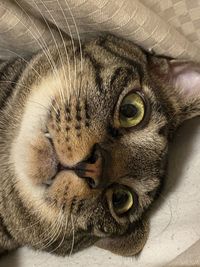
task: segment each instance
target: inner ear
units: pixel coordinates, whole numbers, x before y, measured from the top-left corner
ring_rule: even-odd
[[[149,223],[145,221],[137,221],[139,222],[135,223],[133,227],[124,235],[118,237],[114,237],[104,238],[98,241],[95,245],[103,249],[108,250],[115,254],[117,254],[123,256],[132,256],[136,255],[141,252],[147,240],[149,231]]]
[[[164,95],[173,102],[174,108],[174,112],[173,116],[177,119],[177,126],[186,120],[200,115],[200,64],[195,62],[170,59],[163,58],[152,56],[149,61],[149,70],[153,75],[157,79],[155,81],[159,83]]]
[[[185,99],[186,103],[189,99],[195,99],[200,98],[200,64],[199,64],[192,62],[187,62],[175,60],[170,60],[169,63],[170,69],[169,67],[170,74],[172,81],[172,83],[176,89],[179,93],[183,100]]]

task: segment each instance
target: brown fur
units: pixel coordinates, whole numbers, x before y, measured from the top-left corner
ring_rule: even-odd
[[[146,223],[145,212],[153,201],[163,181],[166,170],[169,137],[173,134],[182,121],[200,114],[200,94],[190,99],[181,98],[181,93],[169,75],[171,66],[168,60],[149,55],[132,43],[113,36],[109,36],[86,43],[82,48],[82,59],[78,44],[73,52],[70,40],[60,46],[61,58],[55,47],[49,47],[50,63],[43,51],[33,56],[27,65],[20,58],[10,63],[9,67],[0,74],[0,98],[4,104],[0,112],[0,250],[8,250],[25,245],[63,255],[69,254],[94,244],[118,254],[129,256],[137,254],[144,247],[148,234],[148,223]],[[146,120],[141,126],[130,129],[119,128],[118,115],[120,102],[126,94],[135,88],[142,91],[148,100],[149,108]],[[137,194],[138,206],[123,216],[116,216],[106,192],[116,185],[129,187]],[[99,144],[106,159],[106,165],[100,161],[91,167],[92,163],[87,165],[91,174],[99,184],[98,188],[91,189],[85,179],[80,177],[73,170],[73,166],[87,159],[95,144]],[[68,170],[58,169],[58,164],[67,166]],[[17,83],[7,83],[18,76]],[[50,139],[44,135],[47,131],[52,135]],[[8,95],[9,90],[13,91]]]

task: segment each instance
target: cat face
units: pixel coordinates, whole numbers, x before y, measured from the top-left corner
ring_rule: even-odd
[[[58,217],[62,222],[61,233],[54,238],[63,238],[63,242],[72,238],[72,231],[75,238],[73,250],[76,251],[100,239],[98,245],[119,254],[130,255],[138,253],[142,248],[146,240],[148,232],[144,217],[145,212],[149,207],[155,198],[163,181],[166,169],[169,136],[186,117],[181,106],[181,102],[177,103],[176,91],[172,94],[170,86],[165,84],[170,66],[166,60],[158,59],[153,56],[149,59],[141,49],[129,42],[121,40],[112,36],[106,38],[95,40],[83,46],[81,50],[76,45],[74,52],[70,43],[60,47],[60,51],[50,47],[51,55],[49,61],[45,51],[35,57],[23,77],[23,81],[27,88],[20,106],[24,115],[18,118],[19,124],[18,133],[12,145],[11,154],[11,160],[14,166],[19,194],[25,203],[52,225]],[[69,253],[71,244],[65,247],[65,254]],[[198,114],[196,109],[192,114]]]

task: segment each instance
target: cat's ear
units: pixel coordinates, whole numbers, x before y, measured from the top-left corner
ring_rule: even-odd
[[[98,241],[95,245],[103,249],[108,250],[115,254],[117,254],[123,256],[133,256],[138,254],[143,248],[147,240],[148,235],[149,231],[149,224],[146,222],[139,221],[132,230],[128,232],[124,235],[123,236],[115,237],[104,238]]]
[[[152,74],[157,77],[158,81],[162,83],[161,87],[164,92],[162,93],[172,102],[172,106],[174,107],[174,114],[169,114],[175,117],[177,126],[186,120],[200,115],[200,64],[192,62],[187,61],[173,60],[152,56],[150,59],[149,69]]]

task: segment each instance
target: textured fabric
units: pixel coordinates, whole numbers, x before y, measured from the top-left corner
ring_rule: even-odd
[[[198,0],[184,0],[186,1],[178,0],[167,0],[163,1],[157,0],[142,0],[143,3],[150,8],[158,15],[164,20],[174,27],[181,33],[185,36],[192,42],[198,46],[200,45],[200,41],[199,43],[200,37],[200,1]]]
[[[101,32],[110,32],[131,40],[137,43],[148,50],[152,50],[157,53],[177,58],[185,58],[200,61],[200,0],[97,0],[0,0],[0,59],[7,59],[17,54],[22,57],[51,43],[62,41],[66,33],[76,38],[88,38]],[[200,261],[197,257],[200,253],[199,242],[193,245],[199,238],[200,232],[200,203],[199,190],[197,186],[199,175],[199,143],[197,137],[190,152],[189,148],[187,153],[195,155],[187,162],[188,169],[184,169],[183,182],[179,184],[173,192],[168,193],[169,202],[157,211],[152,220],[152,229],[147,245],[138,261],[127,260],[110,255],[110,253],[94,249],[92,253],[84,252],[70,261],[70,266],[100,266],[100,258],[106,260],[105,265],[110,262],[109,266],[129,266],[134,262],[134,266],[163,266],[172,260],[171,266],[200,266]],[[5,263],[0,263],[2,267],[14,266],[18,267],[25,266],[35,266],[65,266],[68,261],[41,254],[37,255],[25,249],[16,256],[5,259]],[[173,166],[173,177],[181,174],[177,170],[183,164],[175,162]],[[185,146],[175,158],[180,156],[182,160],[185,153]],[[189,136],[175,148],[189,142]],[[170,212],[167,204],[170,203]],[[95,261],[91,256],[97,257]],[[181,255],[173,261],[180,253]],[[190,177],[192,172],[192,180]],[[192,245],[191,249],[187,249]]]
[[[187,250],[180,255],[170,263],[165,267],[177,267],[184,266],[195,267],[199,267],[200,265],[200,240],[197,242]]]
[[[0,0],[0,56],[4,58],[13,54],[9,50],[22,54],[36,50],[47,43],[53,42],[52,34],[56,39],[61,38],[57,26],[64,31],[72,34],[77,38],[77,31],[82,36],[89,36],[96,33],[108,31],[129,39],[134,41],[147,49],[153,49],[156,53],[174,57],[189,58],[196,60],[200,60],[199,46],[200,16],[200,0],[165,0],[161,1],[157,0],[144,0],[142,1],[132,0],[53,0]],[[50,26],[49,21],[57,25],[54,28]]]

